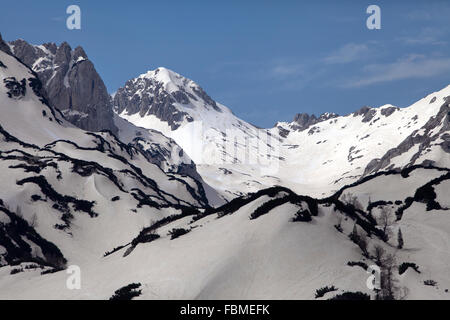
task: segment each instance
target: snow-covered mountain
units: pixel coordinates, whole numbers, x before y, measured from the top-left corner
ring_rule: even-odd
[[[187,175],[201,182],[211,203],[218,204],[223,203],[223,199],[217,197],[216,192],[204,182],[198,173],[195,164],[176,143],[159,132],[152,129],[146,129],[138,127],[119,117],[113,112],[111,99],[101,78],[96,71],[94,65],[88,58],[83,48],[79,46],[72,50],[68,43],[64,42],[59,45],[52,43],[47,43],[40,45],[33,45],[21,39],[10,42],[4,46],[7,51],[14,55],[35,72],[42,84],[45,97],[48,104],[62,111],[65,119],[78,127],[86,130],[95,131],[107,130],[116,135],[121,141],[132,144],[143,151],[149,161],[156,164],[167,172]]]
[[[281,122],[271,129],[258,128],[234,116],[229,109],[211,99],[195,82],[165,68],[158,68],[129,81],[114,95],[114,107],[119,116],[139,126],[156,129],[175,140],[197,164],[203,178],[227,199],[275,185],[284,185],[300,193],[315,196],[325,196],[369,173],[374,173],[381,169],[400,168],[413,164],[432,163],[448,167],[447,157],[449,140],[446,96],[450,96],[450,86],[429,95],[407,108],[403,108],[387,105],[376,108],[365,107],[344,117],[330,112],[319,116],[298,114],[291,123]],[[419,143],[422,156],[413,154]]]
[[[345,116],[325,115],[318,118],[326,119],[299,129],[297,121],[290,123],[279,123],[270,131],[274,134],[278,133],[285,137],[284,144],[290,147],[282,149],[282,156],[285,160],[287,172],[280,172],[280,178],[297,191],[306,192],[301,188],[295,187],[296,182],[310,186],[314,185],[319,186],[322,192],[326,192],[336,190],[343,185],[350,183],[369,173],[375,173],[382,169],[401,168],[415,164],[433,163],[438,166],[449,167],[448,146],[450,141],[448,133],[449,111],[448,98],[450,94],[450,85],[442,90],[432,93],[408,107],[402,108],[386,105],[376,108],[365,107],[358,111]],[[317,172],[322,173],[318,177]]]
[[[230,199],[238,195],[260,189],[263,181],[267,181],[267,186],[273,185],[274,180],[270,175],[278,170],[280,138],[272,136],[268,130],[256,127],[236,117],[231,110],[210,98],[198,84],[166,68],[160,68],[150,71],[126,82],[125,86],[117,90],[113,98],[114,109],[119,116],[138,126],[150,129],[156,129],[177,142],[196,163],[202,176],[208,184],[221,191],[224,198]],[[233,172],[236,176],[241,174],[242,182],[238,184],[238,179],[233,176],[234,184],[223,186],[224,181],[228,172]],[[253,169],[256,179],[248,178]],[[228,168],[230,164],[234,168]]]
[[[245,154],[244,146],[237,144],[231,138],[248,137],[255,146],[255,150],[261,157],[266,155],[266,150],[256,149],[258,142],[262,144],[267,137],[266,130],[262,130],[237,118],[228,108],[212,100],[198,84],[166,68],[160,68],[150,71],[126,82],[125,86],[117,90],[113,98],[114,109],[120,116],[136,125],[151,129],[155,129],[174,139],[190,156],[197,164],[226,163],[243,163]]]
[[[0,190],[1,224],[7,233],[0,236],[0,249],[1,263],[16,264],[24,261],[38,263],[55,268],[64,267],[64,260],[84,259],[101,254],[119,244],[151,221],[183,211],[209,207],[203,182],[185,174],[184,170],[196,170],[188,165],[189,159],[184,156],[179,148],[176,155],[166,155],[172,159],[172,164],[165,163],[163,152],[171,152],[174,144],[160,133],[154,132],[152,138],[148,131],[142,129],[145,140],[135,140],[134,144],[125,144],[109,131],[95,133],[84,131],[67,122],[59,111],[48,104],[42,92],[42,85],[35,73],[14,57],[0,50],[0,107],[2,116],[0,120],[0,167],[2,186]],[[120,130],[127,130],[126,124],[119,120]],[[151,152],[160,152],[160,157],[153,157]]]
[[[340,299],[348,298],[449,299],[450,276],[450,224],[449,106],[450,86],[430,95],[407,108],[388,107],[364,108],[345,117],[327,113],[319,117],[297,115],[292,123],[279,123],[272,129],[260,129],[235,117],[229,109],[212,100],[197,84],[162,67],[129,81],[114,97],[115,114],[112,118],[117,135],[108,130],[93,132],[85,131],[70,123],[50,100],[40,75],[12,55],[14,50],[0,39],[0,210],[0,299],[107,299],[122,294],[141,299]],[[81,271],[81,289],[67,289],[67,266],[78,266]],[[368,282],[373,270],[379,277],[380,290],[372,290]]]

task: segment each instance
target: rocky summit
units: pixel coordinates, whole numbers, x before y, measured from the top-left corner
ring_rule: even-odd
[[[64,42],[58,46],[54,43],[47,43],[40,45],[32,45],[22,39],[9,42],[9,47],[12,53],[35,72],[41,81],[47,93],[49,103],[63,112],[66,119],[73,124],[85,130],[93,131],[108,130],[116,134],[117,128],[114,123],[111,99],[101,78],[95,69],[94,65],[88,58],[82,47],[71,48],[69,44]]]

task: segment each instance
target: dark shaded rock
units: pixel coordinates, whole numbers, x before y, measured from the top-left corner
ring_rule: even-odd
[[[12,55],[12,53],[8,45],[2,38],[1,33],[0,32],[0,50],[10,55]]]
[[[353,114],[354,117],[361,115],[363,115],[363,116],[367,114],[371,109],[371,108],[367,106],[364,106],[355,112]]]
[[[406,272],[408,268],[411,268],[415,271],[420,274],[419,266],[417,266],[417,264],[409,262],[403,262],[399,267],[399,274],[401,275],[405,272]]]
[[[13,49],[14,55],[35,71],[42,83],[47,94],[47,98],[50,105],[55,107],[62,111],[68,121],[85,130],[94,131],[109,130],[115,134],[118,132],[113,120],[113,113],[111,99],[103,82],[82,48],[77,46],[73,51],[68,43],[64,42],[59,46],[53,43],[47,43],[40,46],[34,46],[23,40],[15,40],[10,43]],[[39,58],[39,63],[35,64]]]
[[[384,117],[389,117],[391,115],[396,111],[399,109],[395,107],[386,107],[388,108],[381,109],[381,115],[386,116]]]
[[[218,107],[215,101],[208,95],[206,93],[202,88],[198,87],[199,88],[193,88],[193,91],[203,100],[209,105],[211,105],[214,109],[215,110],[219,112],[223,112]]]
[[[171,236],[171,240],[173,240],[180,237],[181,236],[186,234],[190,232],[191,230],[186,229],[182,228],[173,228],[173,229],[169,231],[170,232],[167,234]]]
[[[307,129],[311,126],[320,122],[321,122],[334,118],[338,117],[338,115],[334,113],[324,113],[318,117],[304,113],[300,113],[295,115],[292,126],[293,129],[298,131],[302,131]]]
[[[311,115],[304,113],[299,113],[301,114],[296,114],[294,118],[294,123],[295,121],[298,125],[298,129],[300,130],[303,130],[311,125],[316,123],[317,121],[317,119],[315,115]]]
[[[365,122],[369,122],[372,120],[376,113],[376,109],[373,109],[369,107],[365,106],[353,113],[353,115],[354,117],[359,116],[363,116],[362,122],[367,123]]]
[[[284,138],[285,138],[289,135],[290,131],[281,127],[278,127],[279,133],[280,136]]]
[[[187,113],[177,108],[176,104],[180,104],[188,108],[194,108],[192,102],[202,102],[204,108],[207,110],[213,109],[218,112],[222,112],[215,101],[210,97],[206,93],[201,87],[189,80],[169,70],[163,68],[159,68],[154,71],[130,80],[126,82],[124,87],[118,89],[113,99],[114,110],[119,114],[125,111],[129,115],[138,114],[142,117],[148,115],[153,115],[162,121],[167,122],[172,130],[176,130],[184,121],[191,122],[195,120]],[[177,80],[170,84],[176,87],[168,90],[165,84],[156,77],[161,72],[165,72],[169,78]]]
[[[422,153],[436,143],[440,138],[443,142],[438,143],[443,151],[450,153],[450,128],[449,116],[450,110],[449,101],[446,101],[441,107],[436,116],[430,118],[424,126],[420,130],[416,130],[398,145],[398,146],[387,151],[385,155],[380,159],[374,159],[365,167],[364,175],[376,172],[383,169],[391,168],[395,165],[391,164],[392,159],[408,151],[416,145],[419,145],[419,149],[416,153],[412,155],[410,161],[405,166],[409,166],[415,163]],[[441,125],[442,125],[438,132],[434,132],[434,129]],[[420,132],[424,132],[421,135]]]
[[[177,129],[183,120],[192,121],[190,116],[185,112],[178,110],[173,103],[179,103],[186,104],[190,102],[187,95],[180,91],[170,94],[166,92],[161,84],[150,79],[144,78],[137,78],[126,82],[125,87],[118,89],[114,97],[114,107],[117,113],[122,113],[125,109],[129,115],[138,113],[142,117],[146,115],[154,115],[159,119],[166,122],[170,125],[172,130]],[[145,92],[141,95],[136,94],[137,90],[145,88]]]
[[[109,300],[131,300],[135,297],[140,296],[142,292],[143,291],[138,289],[142,286],[141,285],[140,283],[132,283],[117,290],[116,290],[114,294]]]
[[[15,77],[8,77],[3,80],[5,86],[8,90],[7,94],[9,98],[21,98],[25,96],[26,92],[26,79],[22,79],[21,81],[17,81]]]
[[[3,257],[8,264],[19,264],[23,262],[35,262],[41,265],[51,266],[58,269],[64,268],[67,262],[60,250],[57,246],[43,238],[36,232],[35,228],[22,218],[18,208],[15,212],[11,211],[0,198],[0,211],[8,216],[10,223],[0,223],[0,244],[6,251],[2,253]],[[42,253],[42,257],[39,257],[34,254],[31,244],[35,245]]]

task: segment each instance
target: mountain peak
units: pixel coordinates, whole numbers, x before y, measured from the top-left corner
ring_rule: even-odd
[[[302,131],[317,123],[338,117],[338,114],[334,113],[326,112],[317,117],[313,114],[301,113],[296,114],[293,121],[295,122],[294,129],[297,130]]]
[[[150,70],[143,74],[142,74],[137,78],[144,79],[148,79],[151,81],[157,82],[163,85],[164,89],[170,93],[181,90],[184,91],[189,88],[199,88],[199,85],[193,81],[171,70],[164,67],[159,67],[154,70]]]
[[[58,46],[54,43],[47,43],[40,45],[33,45],[21,39],[9,42],[9,46],[14,55],[37,74],[47,94],[50,104],[62,111],[68,121],[83,129],[91,131],[98,131],[106,129],[117,134],[117,129],[114,124],[112,107],[109,95],[103,82],[81,46],[77,46],[73,51],[68,42],[63,42]]]
[[[184,123],[196,120],[200,120],[208,114],[212,114],[221,113],[229,110],[224,107],[219,107],[217,103],[195,82],[169,69],[162,67],[148,71],[133,79],[127,81],[124,87],[118,89],[114,97],[114,108],[117,113],[121,114],[125,111],[126,115],[133,115],[137,114],[141,117],[148,115],[153,115],[161,121],[166,122],[174,131]]]

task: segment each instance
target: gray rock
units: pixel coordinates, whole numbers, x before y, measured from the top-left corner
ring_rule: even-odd
[[[338,115],[334,113],[324,113],[318,117],[304,113],[298,113],[300,114],[296,114],[294,118],[294,122],[291,126],[292,129],[298,131],[303,131],[307,129],[313,125],[330,119],[338,117]]]
[[[279,126],[280,127],[277,127],[279,131],[279,135],[284,138],[285,138],[289,135],[290,131],[286,129]]]
[[[0,50],[8,54],[12,55],[12,52],[11,52],[9,47],[7,43],[2,39],[1,32],[0,34]]]
[[[53,43],[47,43],[40,46],[34,46],[23,40],[17,40],[10,43],[15,56],[35,71],[42,83],[47,94],[49,104],[61,110],[68,121],[85,130],[92,131],[109,130],[116,135],[118,131],[113,120],[113,112],[111,99],[102,80],[96,71],[94,66],[82,48],[78,47],[72,50],[68,43],[64,42],[59,46]],[[36,63],[39,58],[40,62]]]
[[[381,109],[381,115],[386,116],[384,117],[388,117],[393,114],[393,113],[399,109],[400,108],[392,107],[386,107],[388,108]]]
[[[363,116],[362,122],[369,122],[372,120],[376,113],[376,109],[373,109],[367,106],[365,106],[353,113],[353,115],[354,117],[359,116]]]
[[[424,126],[420,130],[416,130],[398,145],[398,146],[387,151],[385,155],[380,159],[374,159],[369,162],[365,169],[364,174],[365,175],[392,168],[395,168],[395,164],[391,163],[392,159],[402,154],[407,152],[412,148],[417,145],[419,146],[418,151],[412,155],[409,162],[406,166],[414,165],[422,153],[433,145],[439,144],[439,145],[444,152],[450,153],[450,101],[447,100],[441,107],[436,116],[430,118]],[[436,133],[434,129],[440,126],[442,123],[442,127]],[[427,159],[426,163],[430,164],[433,159]],[[423,132],[423,134],[419,134],[419,132]],[[436,142],[440,140],[443,142]]]
[[[201,101],[205,109],[210,110],[211,108],[218,112],[222,112],[213,99],[200,87],[196,85],[191,87],[193,93],[187,91],[183,85],[179,85],[176,91],[167,92],[162,83],[153,78],[139,77],[126,81],[125,86],[118,89],[113,99],[114,110],[119,114],[125,111],[129,115],[138,114],[142,117],[146,115],[153,115],[162,121],[167,122],[171,129],[175,130],[180,127],[183,122],[191,122],[195,120],[187,113],[177,108],[175,104],[180,104],[188,108],[192,108],[191,101]],[[187,85],[189,80],[184,77],[182,81]],[[155,74],[159,74],[160,68],[155,70]]]

